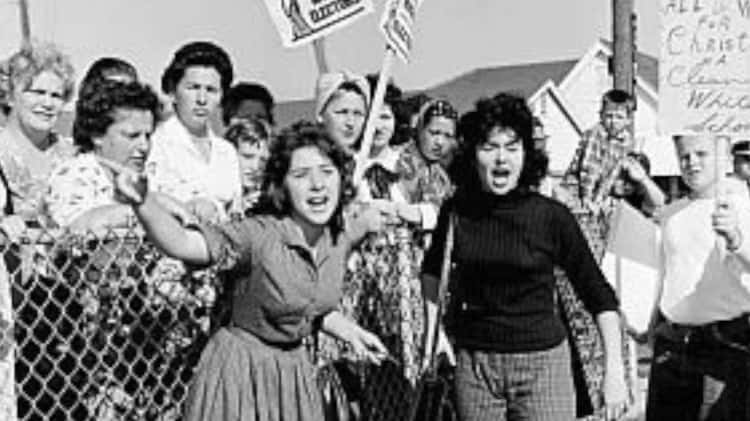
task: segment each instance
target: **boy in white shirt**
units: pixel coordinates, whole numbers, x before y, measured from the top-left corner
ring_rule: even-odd
[[[664,211],[662,221],[662,283],[654,329],[654,350],[647,402],[647,420],[750,420],[749,385],[750,357],[750,277],[750,200],[743,182],[725,177],[729,156],[728,139],[714,136],[676,136],[675,143],[682,177],[690,191],[689,196],[672,203]]]

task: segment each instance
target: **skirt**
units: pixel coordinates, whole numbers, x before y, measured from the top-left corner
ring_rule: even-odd
[[[184,420],[189,421],[319,421],[323,419],[321,395],[316,385],[314,368],[304,347],[298,346],[287,350],[263,342],[254,335],[238,327],[221,328],[211,339],[203,352],[185,402]]]

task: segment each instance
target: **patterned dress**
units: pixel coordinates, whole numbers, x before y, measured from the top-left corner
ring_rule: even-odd
[[[622,162],[633,148],[633,141],[628,132],[617,138],[610,137],[600,124],[585,133],[561,184],[564,193],[557,195],[571,210],[576,217],[596,260],[600,265],[606,251],[606,242],[616,202],[609,193],[620,172]],[[605,358],[603,345],[595,319],[585,308],[563,271],[556,270],[559,303],[568,329],[574,367],[574,379],[576,384],[579,418],[593,421],[605,419],[602,389],[604,377]],[[629,361],[630,354],[628,337],[622,328],[623,358],[626,373],[630,372]],[[633,390],[632,379],[627,375],[628,389]]]
[[[34,219],[47,226],[46,210],[43,200],[47,192],[47,181],[54,168],[69,158],[73,156],[75,149],[70,139],[59,138],[51,134],[51,146],[43,152],[38,151],[30,153],[33,149],[29,146],[21,146],[8,129],[0,132],[0,165],[8,181],[14,214],[20,215],[28,220]],[[5,206],[5,197],[2,196],[0,205]]]
[[[50,177],[48,193],[45,198],[46,208],[51,219],[60,226],[68,226],[77,218],[89,210],[102,206],[116,204],[114,193],[114,185],[106,170],[100,165],[93,153],[82,153],[63,163],[57,167]]]
[[[405,419],[410,399],[406,398],[414,393],[414,386],[418,376],[423,353],[422,346],[424,328],[422,295],[419,273],[426,245],[429,239],[431,227],[418,226],[403,221],[379,233],[371,233],[353,250],[348,260],[341,308],[344,313],[381,338],[391,352],[392,360],[377,368],[369,367],[356,370],[360,391],[352,393],[361,401],[363,420],[398,420]],[[368,191],[372,198],[406,202],[419,205],[423,212],[423,220],[434,219],[442,202],[453,193],[453,185],[440,163],[427,163],[413,143],[406,147],[393,151],[399,155],[389,164],[371,166],[365,173]],[[331,352],[330,342],[322,341],[326,359],[342,357],[341,349]],[[425,216],[431,212],[435,213],[434,217]]]

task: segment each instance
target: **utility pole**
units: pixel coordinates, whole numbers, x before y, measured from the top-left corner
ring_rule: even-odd
[[[612,69],[615,89],[619,89],[629,93],[634,97],[634,59],[635,55],[634,30],[634,0],[612,0],[613,22],[613,54]]]
[[[29,14],[28,5],[27,0],[19,0],[19,9],[20,23],[22,35],[22,49],[30,48],[31,44],[31,34]]]

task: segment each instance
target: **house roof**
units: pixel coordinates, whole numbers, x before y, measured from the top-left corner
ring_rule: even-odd
[[[579,60],[564,60],[559,61],[542,62],[482,68],[474,70],[427,89],[423,92],[431,96],[448,98],[461,112],[470,109],[479,98],[490,96],[502,91],[515,93],[527,98],[534,94],[549,79],[559,84]]]

